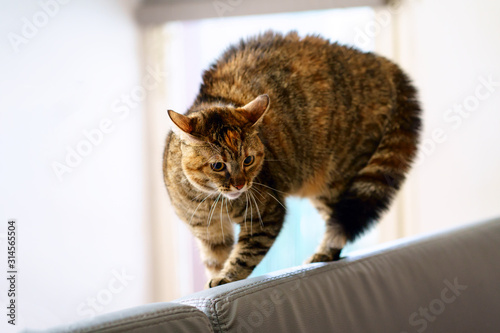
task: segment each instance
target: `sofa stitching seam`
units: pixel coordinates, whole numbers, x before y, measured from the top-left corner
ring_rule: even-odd
[[[156,317],[161,320],[159,321],[154,323],[150,323],[146,325],[142,325],[133,329],[129,331],[132,332],[143,328],[155,326],[163,324],[167,322],[171,322],[181,320],[183,320],[187,318],[191,318],[193,317],[187,314],[186,312],[184,317],[180,317],[173,319],[161,317]],[[133,322],[129,323],[125,322],[118,325],[117,325],[113,327],[105,327],[107,328],[100,327],[96,327],[96,329],[104,329],[104,331],[119,328],[124,328],[129,324],[136,324]],[[202,321],[205,327],[209,328],[208,329],[213,331],[213,330],[208,319],[205,315],[197,313],[195,314],[201,318],[205,318]]]
[[[193,308],[194,309],[183,308],[181,309],[178,308],[174,309],[159,310],[149,314],[132,316],[128,317],[125,319],[119,319],[115,321],[110,322],[101,324],[96,326],[89,327],[88,329],[80,329],[75,332],[91,332],[88,330],[99,329],[105,329],[112,328],[112,326],[118,326],[126,324],[133,320],[136,322],[139,320],[144,321],[157,318],[161,318],[161,316],[168,314],[193,314],[202,318],[206,318],[205,314],[197,312],[200,310]],[[186,318],[185,316],[181,319]]]

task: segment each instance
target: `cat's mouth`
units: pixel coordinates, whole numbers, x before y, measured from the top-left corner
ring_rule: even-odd
[[[239,185],[238,187],[231,186],[230,191],[221,191],[221,194],[227,198],[231,200],[234,200],[238,198],[243,194],[250,188],[252,184],[250,183],[243,185]],[[234,191],[232,188],[233,187],[236,189]]]
[[[231,200],[237,199],[239,197],[243,194],[243,191],[233,191],[235,192],[230,192],[222,193],[224,196]]]

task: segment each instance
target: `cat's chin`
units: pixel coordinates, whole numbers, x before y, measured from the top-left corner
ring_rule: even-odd
[[[232,192],[222,193],[225,197],[231,200],[237,199],[239,197],[244,193],[240,191],[241,192]]]

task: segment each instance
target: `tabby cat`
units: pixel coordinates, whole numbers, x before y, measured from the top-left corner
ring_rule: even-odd
[[[385,58],[330,42],[317,36],[299,37],[296,32],[285,35],[269,32],[232,46],[205,72],[198,96],[185,115],[168,110],[173,132],[169,133],[164,154],[163,172],[167,189],[178,216],[185,221],[198,241],[203,262],[209,276],[207,288],[246,278],[267,253],[281,230],[285,216],[285,196],[309,197],[326,222],[326,232],[316,252],[307,262],[321,262],[337,260],[343,247],[367,229],[388,206],[395,193],[401,185],[416,153],[421,123],[416,91],[400,68]],[[236,222],[241,227],[236,242],[233,226]]]

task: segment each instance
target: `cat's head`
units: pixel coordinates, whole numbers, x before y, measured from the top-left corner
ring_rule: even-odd
[[[181,139],[182,161],[182,169],[189,182],[196,188],[207,193],[222,193],[227,199],[235,199],[251,187],[254,179],[261,170],[264,159],[264,147],[258,135],[258,127],[269,107],[271,101],[267,95],[261,95],[243,107],[212,105],[203,108],[198,112],[185,116],[170,110],[168,111],[174,133]]]

